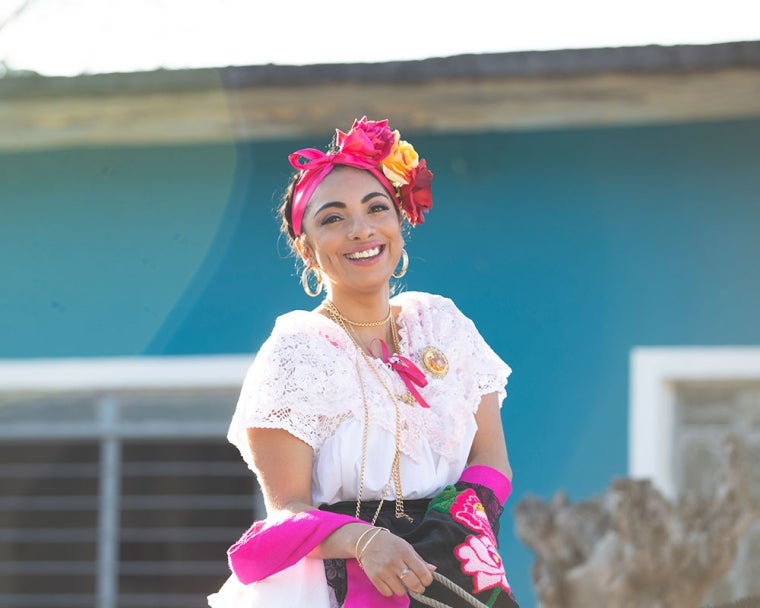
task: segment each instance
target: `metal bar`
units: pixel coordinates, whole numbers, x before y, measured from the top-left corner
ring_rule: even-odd
[[[101,445],[101,469],[99,489],[98,560],[96,587],[99,608],[117,608],[118,592],[118,545],[120,521],[119,520],[119,510],[121,445],[115,431],[118,426],[118,403],[114,396],[110,395],[103,398],[100,403],[100,415],[103,431],[103,439]]]
[[[222,559],[212,561],[148,561],[122,562],[120,566],[120,576],[135,576],[148,577],[172,575],[182,577],[204,575],[214,576],[228,572],[228,567]]]
[[[63,575],[80,576],[92,576],[95,571],[95,563],[91,561],[31,561],[27,562],[17,561],[0,562],[0,575],[9,576],[37,576],[50,575],[59,576]]]
[[[96,542],[96,530],[89,528],[18,528],[12,529],[4,528],[0,530],[0,542],[22,542],[26,544],[37,543],[47,543]]]
[[[42,594],[0,594],[0,606],[4,606],[16,608],[86,608],[95,607],[95,596],[91,594],[81,594],[46,593]],[[167,604],[155,604],[158,605],[167,606]]]

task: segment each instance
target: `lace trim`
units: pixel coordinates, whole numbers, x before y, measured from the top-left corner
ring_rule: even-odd
[[[354,362],[355,346],[337,325],[317,312],[294,311],[279,318],[270,337],[262,346],[246,378],[230,430],[231,442],[239,444],[246,427],[282,428],[307,443],[316,451],[349,418],[363,419],[363,404]],[[461,313],[449,299],[419,292],[407,292],[393,298],[393,304],[401,306],[398,323],[402,352],[421,367],[420,354],[426,346],[435,346],[444,352],[449,362],[449,371],[444,378],[428,377],[428,385],[420,391],[432,408],[402,407],[401,451],[418,463],[425,452],[424,438],[433,451],[452,461],[460,447],[469,421],[484,394],[498,391],[502,399],[506,394],[504,387],[511,370],[484,341],[471,321]],[[395,412],[386,392],[371,370],[362,369],[371,413],[370,423],[393,435],[395,428]],[[379,360],[372,361],[390,387],[400,395],[404,394],[405,388],[400,378]],[[247,443],[241,446],[243,455],[248,452]]]

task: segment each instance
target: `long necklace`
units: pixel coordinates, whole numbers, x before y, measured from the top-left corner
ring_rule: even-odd
[[[405,513],[400,466],[401,452],[400,448],[401,440],[401,415],[399,402],[393,392],[383,380],[372,363],[369,356],[361,346],[342,318],[334,313],[338,309],[327,299],[325,305],[334,321],[342,328],[352,341],[363,358],[389,396],[394,405],[395,413],[395,437],[394,454],[389,479],[384,489],[378,505],[371,522],[373,526],[378,517],[386,496],[391,484],[393,484],[396,494],[395,507],[395,518],[405,518],[411,521],[410,517]],[[356,509],[356,516],[359,520],[364,483],[368,446],[369,406],[363,379],[357,357],[355,363],[361,387],[365,418],[363,430],[361,470]]]
[[[391,323],[391,332],[394,350],[395,355],[401,355],[400,340],[397,326],[394,320]],[[399,396],[400,399],[408,405],[413,406],[415,401],[415,398],[411,391],[407,388],[406,392],[403,396]]]
[[[417,402],[424,408],[430,407],[417,388],[427,386],[427,380],[424,373],[408,358],[401,355],[400,340],[396,323],[392,316],[390,306],[388,321],[389,322],[394,352],[390,353],[385,341],[376,338],[372,343],[379,342],[381,353],[379,357],[388,368],[396,372],[403,382],[406,388],[406,393],[397,397],[412,407]],[[357,346],[363,353],[367,352],[371,355],[376,356],[370,349],[371,345],[367,348],[362,348],[358,336],[348,324],[360,326],[360,322],[353,322],[346,318],[329,299],[325,299],[323,304],[332,318],[341,325]],[[381,322],[369,322],[373,326],[378,326]]]

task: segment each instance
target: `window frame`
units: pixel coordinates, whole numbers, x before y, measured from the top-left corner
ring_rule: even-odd
[[[98,608],[116,608],[118,603],[119,549],[119,482],[121,464],[121,442],[131,437],[144,437],[146,429],[151,437],[223,437],[229,424],[228,418],[211,424],[206,420],[193,423],[192,419],[177,420],[167,424],[152,424],[141,432],[140,424],[120,425],[116,418],[118,403],[113,394],[119,392],[154,390],[170,392],[196,389],[217,390],[239,390],[255,355],[198,355],[182,356],[0,360],[0,394],[35,394],[93,393],[101,395],[97,401],[97,418],[91,425],[52,425],[41,422],[8,424],[0,427],[0,440],[39,439],[74,439],[91,438],[101,445],[99,493],[95,600]]]
[[[670,499],[676,498],[676,486],[673,477],[673,457],[676,408],[676,384],[680,382],[699,381],[747,381],[760,380],[760,348],[751,346],[729,346],[701,347],[640,347],[632,350],[630,360],[629,413],[628,424],[628,468],[630,478],[650,478],[657,489]]]

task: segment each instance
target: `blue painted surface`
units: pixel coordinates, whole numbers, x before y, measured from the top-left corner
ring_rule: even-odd
[[[628,359],[631,348],[641,345],[760,345],[760,275],[760,120],[734,122],[607,129],[436,136],[407,135],[435,171],[435,206],[426,223],[407,238],[411,263],[405,286],[450,295],[514,369],[503,414],[515,476],[514,506],[526,492],[548,498],[562,488],[576,501],[603,491],[614,477],[626,474]],[[252,352],[267,334],[277,314],[316,304],[302,293],[284,242],[278,239],[274,209],[288,174],[286,153],[315,141],[281,141],[181,148],[78,150],[0,155],[0,256],[0,358]],[[530,588],[531,555],[516,538],[506,514],[501,539],[514,588],[525,607],[536,603]]]
[[[141,353],[186,291],[187,284],[194,278],[228,209],[230,186],[234,179],[236,153],[232,145],[212,148],[179,150],[171,148],[105,150],[101,149],[68,150],[0,155],[0,357],[50,357],[128,355]]]

